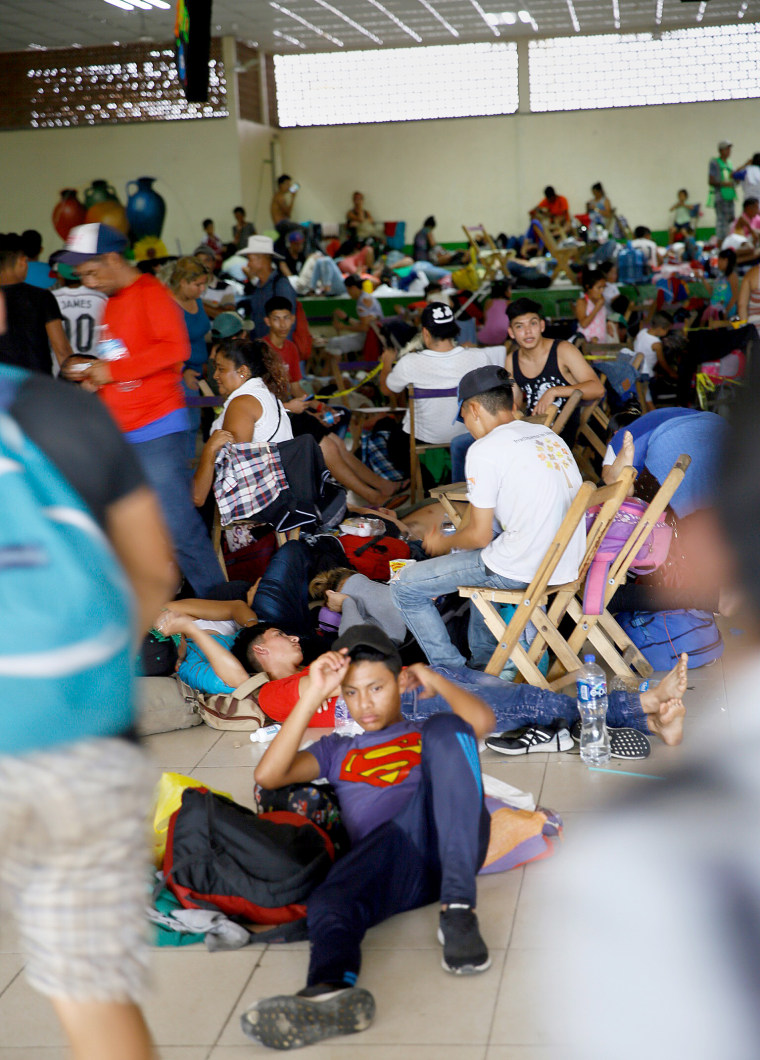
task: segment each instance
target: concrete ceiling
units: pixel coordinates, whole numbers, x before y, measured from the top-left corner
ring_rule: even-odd
[[[537,0],[334,0],[213,0],[212,34],[231,36],[273,53],[412,46],[423,44],[508,40],[523,37],[664,30],[760,20],[760,0]],[[173,36],[175,0],[150,0],[164,7],[150,7],[147,0],[118,0],[136,5],[130,12],[103,0],[0,0],[0,51],[96,45],[142,41],[165,41]]]

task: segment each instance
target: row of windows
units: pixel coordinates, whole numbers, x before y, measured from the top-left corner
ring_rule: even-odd
[[[514,42],[379,50],[372,53],[370,62],[365,52],[282,55],[274,58],[279,124],[283,127],[345,124],[512,114],[518,110],[518,54]],[[649,33],[553,38],[528,43],[530,110],[537,112],[611,108],[760,97],[760,23]]]

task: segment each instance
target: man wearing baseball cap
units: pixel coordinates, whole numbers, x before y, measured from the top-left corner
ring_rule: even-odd
[[[468,371],[486,365],[504,366],[505,352],[503,345],[478,349],[462,347],[457,341],[460,329],[449,306],[441,302],[430,302],[423,310],[421,317],[422,336],[424,347],[421,351],[406,354],[394,364],[396,353],[389,349],[383,351],[380,385],[386,392],[402,393],[410,383],[419,389],[453,390]],[[456,396],[415,400],[415,432],[418,440],[427,443],[449,443],[456,435],[465,433],[464,424],[455,419],[458,410]],[[410,415],[406,411],[402,429],[408,437],[410,430]]]
[[[514,381],[503,367],[487,365],[466,373],[458,387],[458,416],[475,439],[465,458],[469,510],[459,529],[449,537],[433,530],[423,540],[424,551],[435,558],[405,568],[390,585],[392,596],[408,627],[424,650],[431,665],[466,666],[466,660],[453,645],[434,602],[437,597],[456,590],[460,584],[496,588],[523,588],[531,581],[581,485],[581,475],[566,443],[548,428],[514,418]],[[472,668],[482,670],[487,665],[496,643],[478,610],[471,606],[468,636]],[[555,571],[556,584],[576,579],[585,546],[585,531],[581,525],[569,542]],[[494,537],[494,524],[500,529]]]
[[[253,331],[253,323],[243,318],[237,312],[227,311],[218,315],[212,323],[211,330],[212,338],[216,341],[246,336]]]
[[[737,195],[731,166],[728,160],[731,152],[732,144],[729,140],[721,140],[718,144],[718,155],[710,160],[708,178],[710,188],[707,201],[707,206],[714,206],[716,217],[716,236],[719,247],[729,233],[735,214],[735,202]]]
[[[74,266],[85,287],[103,293],[107,298],[96,358],[82,371],[79,365],[62,369],[63,376],[88,383],[98,392],[139,459],[150,485],[158,495],[181,569],[197,595],[202,597],[221,580],[219,564],[202,520],[192,501],[187,463],[189,417],[181,386],[182,368],[190,353],[187,334],[180,310],[163,285],[152,275],[140,273],[123,255],[128,241],[122,233],[107,225],[95,223],[73,227],[57,260]]]
[[[272,238],[261,235],[250,236],[247,244],[239,253],[247,258],[247,264],[243,270],[248,279],[244,291],[244,295],[237,303],[237,308],[244,310],[249,319],[253,321],[255,335],[263,336],[268,330],[265,320],[266,312],[266,304],[271,297],[279,296],[287,298],[295,316],[296,310],[296,298],[291,283],[279,270],[280,255],[275,252]]]

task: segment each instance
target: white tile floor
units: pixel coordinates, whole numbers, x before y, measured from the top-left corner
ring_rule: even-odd
[[[563,914],[542,904],[539,889],[544,873],[562,871],[562,847],[552,858],[506,874],[485,876],[479,880],[479,915],[493,964],[483,976],[461,979],[444,974],[435,935],[437,912],[433,906],[398,916],[370,931],[365,941],[361,983],[376,995],[377,1015],[373,1026],[361,1035],[332,1041],[300,1051],[309,1060],[496,1060],[561,1060],[563,1036],[542,996],[542,972],[551,956],[551,938],[544,930],[548,918]],[[244,1039],[238,1016],[257,998],[302,987],[306,968],[306,943],[282,947],[251,947],[232,953],[210,954],[201,946],[154,951],[152,992],[145,1010],[163,1060],[233,1060],[274,1054]],[[487,750],[482,757],[483,770],[532,793],[540,803],[561,812],[565,822],[565,843],[571,843],[580,823],[592,823],[610,803],[655,783],[700,740],[719,734],[728,722],[724,681],[725,660],[689,673],[686,737],[681,748],[668,749],[654,740],[650,758],[640,762],[612,762],[609,773],[588,772],[575,754],[538,754],[509,760]],[[19,948],[8,922],[0,920],[0,1060],[62,1060],[67,1054],[49,1005],[26,986]],[[146,742],[157,767],[187,773],[251,806],[252,768],[261,750],[243,734],[224,734],[202,727],[150,737]],[[743,638],[726,630],[729,651]],[[613,773],[618,767],[636,775]]]

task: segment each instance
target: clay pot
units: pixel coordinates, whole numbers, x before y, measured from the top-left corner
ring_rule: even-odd
[[[109,201],[119,201],[115,190],[106,180],[93,180],[91,184],[84,192],[84,203],[86,210],[98,203]]]
[[[86,208],[77,198],[77,189],[65,189],[60,192],[61,198],[53,210],[52,217],[54,227],[59,236],[65,240],[72,228],[85,222]]]
[[[128,198],[126,210],[132,240],[136,241],[145,236],[152,236],[160,238],[166,211],[166,204],[162,196],[151,187],[156,178],[150,177],[141,177],[134,181],[129,181],[126,187]]]
[[[129,231],[129,224],[124,206],[117,200],[108,200],[97,202],[88,209],[85,218],[86,223],[101,223],[109,225],[128,236]]]

